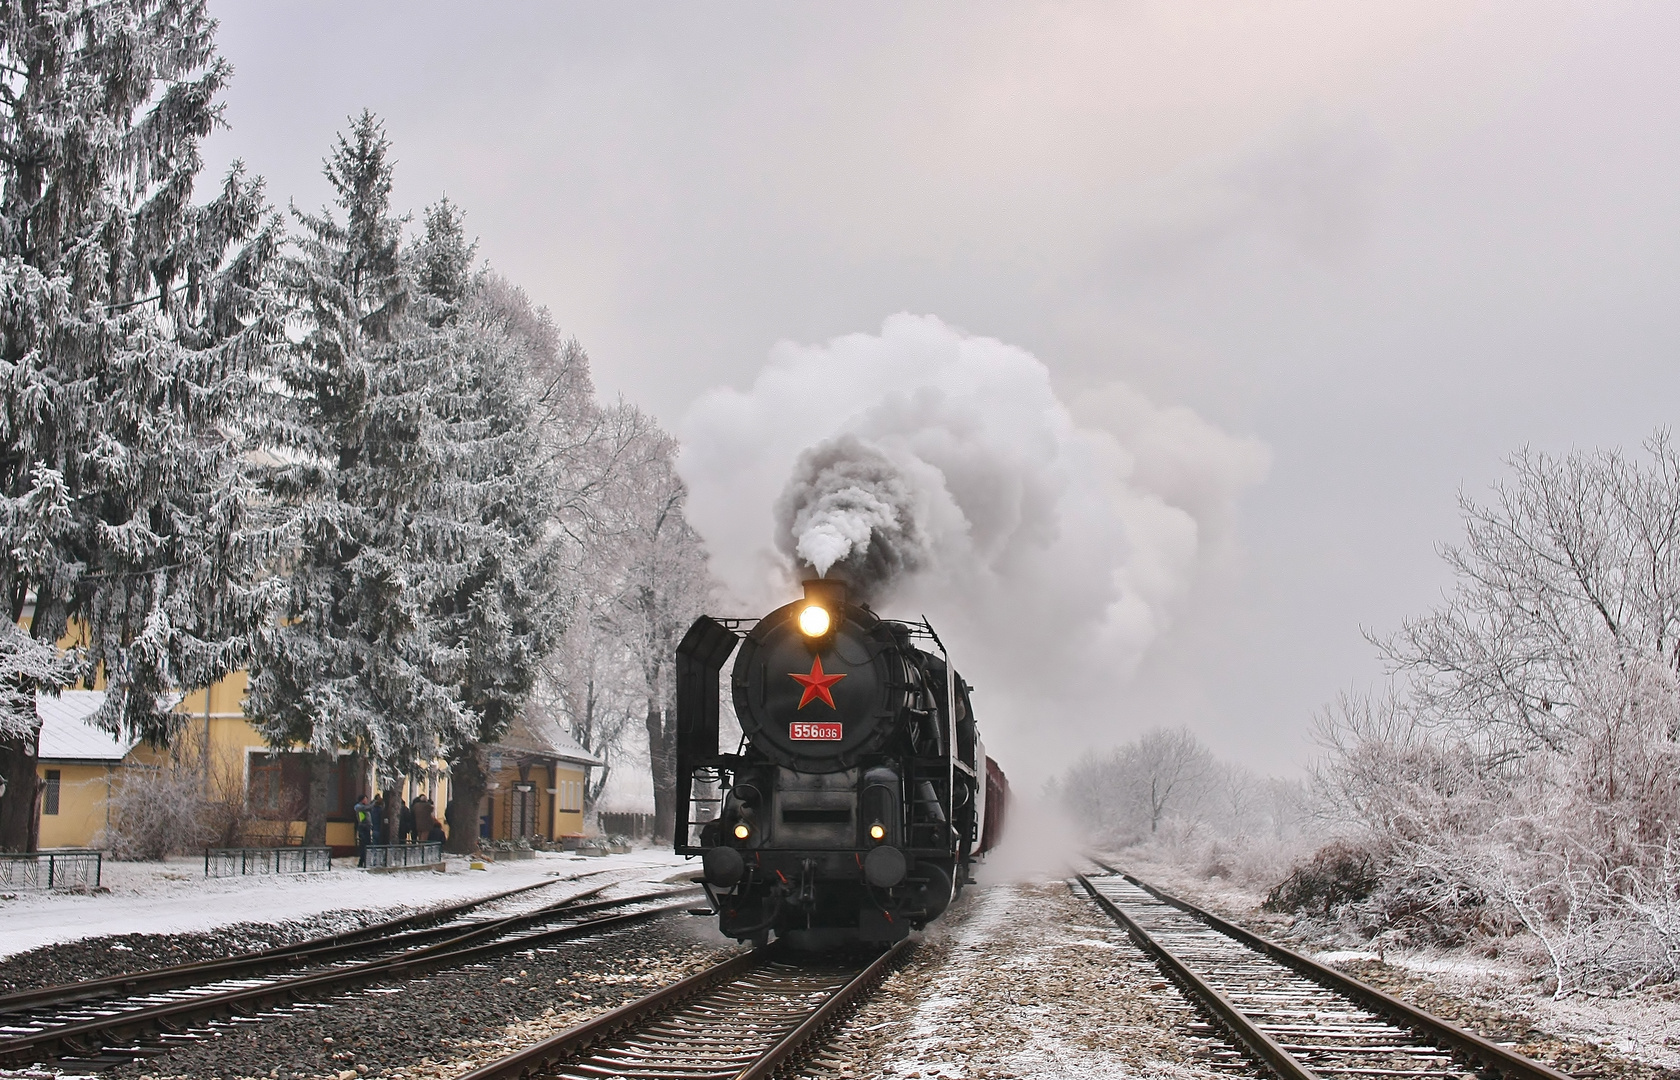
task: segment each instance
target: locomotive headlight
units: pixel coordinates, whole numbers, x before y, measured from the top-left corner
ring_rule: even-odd
[[[750,826],[744,822],[740,822],[735,825],[733,831],[734,836],[739,840],[747,840],[751,833]]]
[[[879,842],[885,839],[886,834],[886,830],[883,824],[879,822],[876,822],[869,827],[869,835],[875,841]]]
[[[798,618],[799,629],[808,637],[815,638],[821,637],[827,633],[831,624],[830,615],[826,609],[817,605],[809,605],[801,612]]]

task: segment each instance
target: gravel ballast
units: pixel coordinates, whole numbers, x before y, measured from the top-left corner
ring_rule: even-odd
[[[1072,1076],[1198,1078],[1224,1076],[1206,1064],[1210,1043],[1193,1029],[1198,1017],[1131,941],[1088,900],[1060,880],[995,885],[972,891],[929,931],[911,959],[886,979],[825,1046],[806,1061],[797,1075],[823,1080],[854,1077],[1055,1080]]]
[[[217,960],[325,936],[353,931],[411,913],[407,908],[339,911],[278,923],[244,923],[202,933],[170,934],[131,934],[71,941],[41,947],[0,960],[0,993],[8,993],[209,960]]]
[[[522,952],[463,968],[434,972],[414,981],[369,986],[335,996],[312,1007],[295,1008],[253,1023],[221,1025],[217,1037],[105,1073],[112,1078],[208,1078],[389,1077],[398,1080],[451,1077],[699,970],[733,947],[702,919],[678,913],[590,938]]]

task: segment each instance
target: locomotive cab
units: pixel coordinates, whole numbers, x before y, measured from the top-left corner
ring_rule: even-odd
[[[804,597],[753,622],[700,617],[678,649],[678,782],[676,850],[702,858],[703,880],[726,935],[760,942],[772,935],[828,943],[836,940],[895,941],[940,915],[967,878],[969,859],[979,851],[986,799],[985,760],[963,682],[950,667],[932,627],[881,619],[866,607],[848,602],[842,582],[807,581]],[[722,754],[717,744],[721,666],[734,654],[730,691],[744,737],[737,753]]]

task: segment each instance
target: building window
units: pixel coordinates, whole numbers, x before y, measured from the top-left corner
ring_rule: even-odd
[[[250,764],[250,777],[248,789],[248,805],[252,811],[276,813],[281,809],[283,785],[283,768],[279,759],[273,756],[253,757]]]
[[[271,815],[273,820],[303,820],[307,816],[310,780],[310,756],[305,753],[281,751],[251,755],[247,793],[248,805],[253,812]],[[339,755],[335,766],[327,770],[326,815],[328,821],[354,821],[353,805],[365,787],[365,769],[360,755]]]
[[[45,787],[42,811],[43,815],[59,815],[61,776],[61,770],[45,770]]]

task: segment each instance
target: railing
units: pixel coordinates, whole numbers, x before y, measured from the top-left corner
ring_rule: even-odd
[[[606,836],[623,836],[635,839],[652,837],[654,830],[654,815],[650,813],[620,812],[601,812],[597,814],[598,829]]]
[[[218,878],[243,875],[287,874],[323,872],[331,869],[331,847],[316,847],[288,846],[284,847],[205,849],[205,878]]]
[[[442,842],[428,842],[417,844],[374,845],[366,847],[365,867],[370,868],[394,868],[420,866],[435,866],[443,861]]]
[[[80,851],[46,852],[0,855],[0,888],[53,889],[91,889],[100,887],[102,868],[102,852]]]

